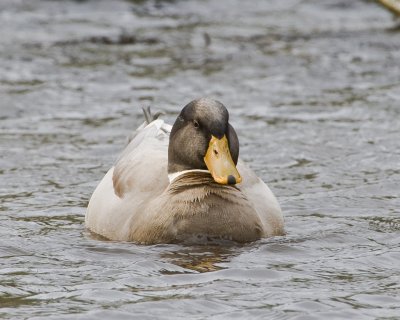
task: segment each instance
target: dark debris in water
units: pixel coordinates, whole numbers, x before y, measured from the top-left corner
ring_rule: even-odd
[[[374,230],[374,231],[386,233],[389,232],[399,232],[400,230],[400,218],[396,217],[391,218],[383,217],[375,217],[371,218],[366,218],[369,223],[370,228]]]
[[[98,36],[92,36],[87,38],[71,40],[59,41],[54,43],[54,45],[59,46],[76,45],[80,45],[88,43],[103,45],[131,45],[140,43],[141,44],[154,45],[160,43],[160,39],[154,37],[148,38],[137,37],[136,35],[124,33],[115,37],[102,35]]]
[[[159,38],[153,37],[143,37],[132,34],[122,33],[116,36],[106,35],[102,35],[86,37],[76,39],[72,39],[56,41],[52,43],[43,42],[28,42],[24,44],[24,47],[28,48],[34,48],[39,49],[50,46],[59,47],[82,45],[87,45],[92,44],[101,46],[103,45],[107,46],[110,45],[121,46],[141,44],[152,46],[160,43],[163,41]]]

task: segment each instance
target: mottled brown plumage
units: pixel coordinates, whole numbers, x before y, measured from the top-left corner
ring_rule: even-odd
[[[254,207],[243,193],[236,186],[220,185],[215,182],[210,174],[202,172],[189,172],[175,179],[160,196],[150,202],[147,209],[139,219],[147,219],[150,215],[152,223],[145,226],[132,221],[130,238],[139,242],[148,243],[183,241],[187,240],[192,241],[205,236],[209,239],[225,239],[240,242],[253,241],[265,236],[260,219]],[[168,214],[158,214],[161,212],[168,212]]]

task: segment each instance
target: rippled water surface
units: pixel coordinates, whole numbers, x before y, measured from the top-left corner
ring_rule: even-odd
[[[245,4],[238,0],[210,1],[89,1],[1,0],[0,10],[0,318],[123,319],[189,319],[399,319],[400,311],[400,134],[400,31],[391,15],[372,1],[317,0],[253,1]],[[172,245],[140,246],[96,239],[83,228],[85,207],[95,187],[122,149],[127,135],[143,121],[140,108],[149,105],[165,111],[167,121],[172,122],[183,105],[199,96],[213,96],[227,105],[241,141],[241,155],[269,185],[281,203],[285,215],[287,235],[240,246],[190,246]]]

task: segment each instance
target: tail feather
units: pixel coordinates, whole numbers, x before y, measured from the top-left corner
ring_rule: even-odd
[[[164,112],[160,111],[159,111],[154,114],[151,113],[150,105],[142,108],[146,123],[149,124],[154,121],[158,119],[160,116],[165,114]]]

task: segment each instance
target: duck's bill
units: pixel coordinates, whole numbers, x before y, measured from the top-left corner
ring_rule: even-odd
[[[213,178],[217,183],[222,184],[229,184],[231,185],[239,183],[243,180],[242,179],[232,159],[229,148],[228,141],[225,135],[220,139],[219,139],[212,135],[207,152],[204,158],[205,163]]]

